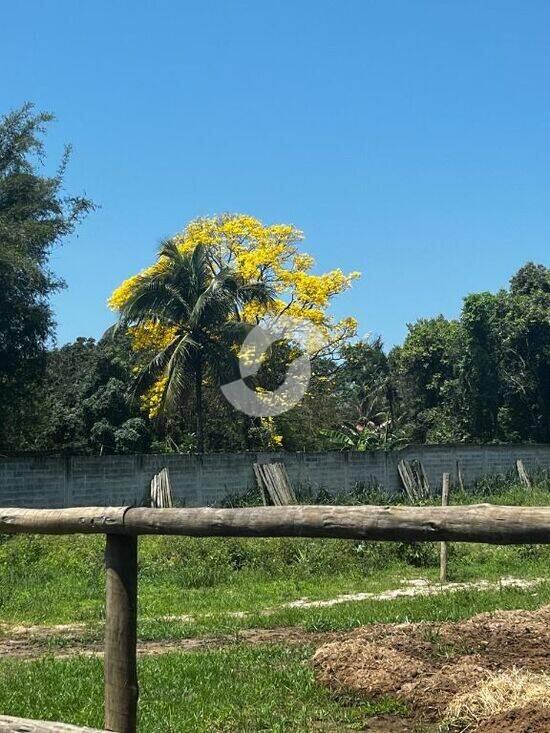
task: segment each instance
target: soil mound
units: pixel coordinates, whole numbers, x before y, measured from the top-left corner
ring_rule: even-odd
[[[342,639],[326,644],[319,648],[313,658],[313,665],[317,679],[337,693],[358,692],[372,699],[392,696],[404,702],[417,721],[430,722],[441,721],[449,704],[456,696],[471,690],[497,673],[517,669],[535,673],[544,673],[550,669],[550,605],[533,612],[523,611],[484,613],[462,622],[375,625],[355,630]],[[483,728],[485,733],[506,728]],[[538,708],[542,719],[549,713]],[[550,733],[548,725],[543,730]],[[510,728],[517,733],[520,728]]]
[[[475,733],[549,733],[550,729],[550,709],[545,709],[541,710],[535,704],[524,708],[517,708],[493,717],[483,723],[475,729]]]

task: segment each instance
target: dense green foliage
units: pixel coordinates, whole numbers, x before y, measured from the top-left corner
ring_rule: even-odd
[[[397,392],[401,399],[404,416],[412,440],[423,442],[466,441],[484,442],[495,441],[550,441],[550,268],[528,263],[515,274],[508,290],[502,290],[495,294],[487,293],[472,294],[465,298],[459,321],[447,321],[442,317],[421,321],[409,327],[409,333],[402,347],[395,349],[389,356]]]
[[[290,450],[395,448],[407,443],[550,441],[550,269],[527,263],[512,279],[510,288],[496,293],[471,294],[465,300],[460,320],[450,321],[441,316],[412,323],[403,344],[386,353],[380,338],[345,345],[338,360],[320,359],[313,362],[313,375],[307,395],[297,407],[273,419],[271,429],[282,437],[281,447]],[[135,355],[127,338],[119,331],[115,338],[107,336],[98,342],[86,338],[48,352],[46,376],[40,389],[34,389],[34,442],[23,446],[48,451],[94,452],[187,451],[196,449],[196,412],[191,379],[182,379],[178,414],[159,420],[150,418],[131,397],[134,381]],[[205,380],[201,396],[205,418],[205,442],[212,450],[270,449],[277,447],[263,421],[254,420],[234,410],[220,395],[219,383],[224,366],[221,359],[210,361],[212,378]],[[275,389],[284,378],[289,349],[277,343],[256,379],[266,389]]]
[[[110,453],[145,452],[150,448],[152,438],[149,424],[136,405],[126,398],[127,386],[132,377],[132,358],[127,338],[120,336],[115,339],[107,338],[97,343],[92,339],[78,339],[75,343],[53,350],[48,354],[46,378],[41,389],[39,402],[41,407],[39,428],[36,432],[35,447],[43,451],[84,452],[89,451]]]
[[[466,296],[459,320],[447,320],[443,316],[420,320],[410,325],[404,343],[385,354],[380,340],[348,346],[344,351],[344,361],[340,370],[340,387],[344,404],[356,409],[339,430],[328,434],[331,444],[362,449],[395,445],[403,442],[432,443],[459,442],[550,442],[550,268],[528,262],[511,280],[509,289],[495,293],[479,293]]]
[[[74,230],[77,223],[93,206],[87,198],[63,195],[63,179],[70,152],[67,148],[56,173],[51,176],[42,175],[40,168],[44,153],[42,138],[46,126],[53,118],[48,114],[35,114],[30,104],[0,119],[0,281],[2,285],[0,289],[0,446],[8,449],[24,447],[30,439],[36,409],[34,389],[44,376],[46,346],[54,331],[54,319],[48,300],[49,295],[64,285],[49,269],[48,259],[53,247]]]

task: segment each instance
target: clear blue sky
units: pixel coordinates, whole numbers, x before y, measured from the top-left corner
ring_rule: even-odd
[[[390,346],[404,337],[407,322],[439,313],[457,316],[464,293],[503,287],[513,272],[527,259],[550,264],[550,4],[547,0],[511,1],[371,0],[188,1],[132,2],[96,0],[92,3],[32,0],[24,3],[2,3],[1,111],[31,100],[59,117],[49,137],[48,150],[56,158],[66,140],[75,146],[67,183],[71,191],[85,192],[102,206],[54,256],[53,268],[67,279],[68,289],[54,300],[60,343],[82,335],[99,336],[112,320],[104,302],[115,285],[150,262],[159,239],[180,229],[192,217],[226,211],[251,213],[267,222],[291,222],[307,232],[306,248],[317,258],[320,268],[361,269],[364,278],[335,307],[337,315],[352,314],[360,320],[360,333],[380,332]]]

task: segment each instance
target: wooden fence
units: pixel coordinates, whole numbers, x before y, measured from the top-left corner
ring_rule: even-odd
[[[234,509],[158,509],[131,507],[90,507],[53,510],[37,510],[12,508],[0,509],[0,533],[83,534],[106,533],[106,609],[104,670],[105,686],[105,729],[119,733],[136,733],[138,690],[136,659],[137,643],[137,563],[138,535],[154,534],[200,536],[297,537],[343,538],[384,541],[456,541],[501,544],[550,544],[550,507],[509,507],[484,504],[452,507],[364,506],[295,506]],[[0,716],[0,732],[25,733],[90,732],[90,729]]]

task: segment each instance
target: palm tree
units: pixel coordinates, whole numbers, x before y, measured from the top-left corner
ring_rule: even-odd
[[[172,328],[175,334],[168,344],[157,352],[136,377],[135,387],[138,392],[164,376],[165,380],[161,404],[161,413],[169,412],[180,406],[191,381],[195,392],[197,447],[199,452],[204,452],[204,433],[203,387],[206,370],[219,380],[235,370],[236,360],[232,347],[249,327],[241,321],[240,313],[243,305],[252,302],[267,305],[273,298],[270,288],[261,282],[249,283],[229,267],[213,259],[207,248],[201,245],[188,252],[181,252],[174,240],[166,240],[159,249],[159,261],[163,266],[153,268],[150,274],[142,275],[132,289],[131,296],[121,309],[117,329],[153,323]]]

